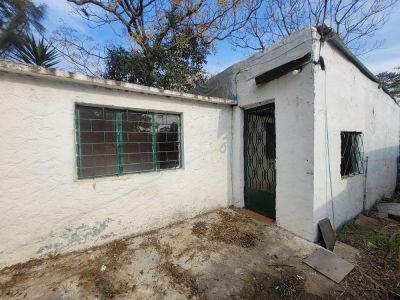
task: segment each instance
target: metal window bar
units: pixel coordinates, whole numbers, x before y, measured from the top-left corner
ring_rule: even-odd
[[[79,114],[79,110],[77,108],[75,111],[75,119],[76,137],[76,141],[77,145],[80,145],[80,124],[79,120],[80,120]],[[81,171],[80,173],[81,165],[81,151],[80,146],[76,146],[76,156],[77,172],[78,178],[81,177]]]
[[[364,173],[364,157],[363,134],[360,132],[341,132],[341,177],[350,176]]]
[[[123,110],[77,105],[75,114],[77,168],[78,178],[89,178],[145,172],[181,168],[181,116],[177,114]]]
[[[245,148],[247,163],[245,166],[245,178],[247,186],[252,189],[275,193],[276,172],[275,159],[276,155],[275,136],[275,129],[274,108],[271,106],[251,109],[246,115],[246,124],[248,124],[247,140],[247,144]]]

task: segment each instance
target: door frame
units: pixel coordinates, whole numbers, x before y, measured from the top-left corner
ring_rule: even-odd
[[[248,109],[244,108],[244,116],[243,139],[244,171],[244,207],[264,215],[271,218],[276,219],[276,171],[277,173],[276,164],[276,126],[275,105],[275,101],[269,101],[266,103],[258,103],[258,105],[249,107]],[[274,132],[274,144],[275,150],[274,177],[274,192],[272,193],[254,190],[247,190],[249,185],[248,180],[248,156],[249,134],[249,127],[248,114],[255,111],[262,109],[264,107],[268,107],[273,106]],[[249,194],[252,194],[255,198],[266,197],[264,201],[273,201],[273,210],[263,211],[262,209],[258,211],[250,206],[250,208],[248,198]]]

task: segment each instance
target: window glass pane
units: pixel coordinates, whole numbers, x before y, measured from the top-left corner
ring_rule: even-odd
[[[362,133],[358,132],[341,132],[341,176],[346,176],[351,175],[360,174],[364,172],[364,168],[363,164],[364,156]]]
[[[103,108],[85,107],[82,106],[78,108],[79,110],[80,119],[83,120],[103,119],[104,115],[103,114]]]
[[[152,125],[152,115],[149,113],[136,112],[132,112],[128,111],[130,112],[126,112],[126,119],[123,120],[123,130],[129,132],[144,132],[151,133]]]
[[[180,115],[164,114],[156,114],[157,131],[156,138],[157,161],[157,165],[159,169],[167,169],[176,168],[180,167],[180,159],[179,155],[180,143]]]
[[[78,106],[77,108],[79,120],[79,139],[80,145],[76,145],[80,148],[79,165],[80,169],[79,174],[81,178],[96,177],[96,176],[113,175],[118,174],[118,156],[116,138],[116,111],[100,108],[86,107]]]
[[[76,106],[77,128],[77,142],[78,172],[79,178],[87,178],[99,176],[114,175],[146,171],[153,171],[180,167],[180,116],[173,114],[156,113],[81,106]]]
[[[126,111],[126,118],[122,120],[123,136],[123,173],[131,173],[143,171],[153,171],[152,148],[152,113],[144,112],[138,112]]]

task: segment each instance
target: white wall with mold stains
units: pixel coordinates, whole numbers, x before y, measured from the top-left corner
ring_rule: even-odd
[[[397,161],[399,153],[399,107],[390,96],[385,93],[378,85],[363,74],[339,52],[328,43],[323,43],[320,54],[324,58],[326,67],[324,72],[319,65],[314,66],[315,88],[314,156],[314,238],[317,238],[317,225],[320,220],[326,217],[330,218],[332,225],[334,220],[336,229],[361,212],[363,208],[365,173],[349,177],[341,177],[340,169],[341,159],[341,131],[355,131],[363,133],[364,155],[368,157],[368,166],[366,188],[366,208],[370,208],[376,201],[393,192],[395,188],[397,175]],[[319,43],[317,41],[315,53],[319,53]]]
[[[1,139],[0,156],[0,267],[56,251],[63,252],[93,245],[112,239],[161,227],[171,223],[231,204],[231,126],[232,110],[230,105],[184,100],[171,97],[148,95],[65,82],[57,78],[40,78],[28,75],[0,72],[0,135]],[[75,149],[74,107],[76,103],[132,109],[138,109],[182,113],[183,153],[183,167],[179,169],[102,178],[78,180],[76,176]]]
[[[276,134],[276,215],[278,225],[308,240],[317,239],[317,222],[326,216],[332,220],[332,198],[336,227],[358,214],[362,210],[364,175],[347,178],[340,177],[341,146],[340,131],[361,131],[364,135],[365,156],[369,156],[367,190],[367,207],[395,189],[399,138],[399,106],[374,83],[327,43],[320,51],[326,62],[326,71],[321,70],[319,65],[308,64],[299,72],[291,72],[267,83],[255,85],[255,76],[312,51],[315,61],[319,52],[319,36],[314,28],[308,28],[290,36],[276,45],[229,68],[218,78],[231,80],[225,89],[237,97],[239,106],[232,106],[233,101],[176,93],[141,87],[127,88],[126,83],[110,84],[99,79],[64,77],[39,69],[36,74],[23,71],[25,67],[18,67],[18,72],[0,68],[0,168],[0,267],[56,251],[60,252],[83,248],[116,238],[156,228],[215,209],[231,205],[244,207],[243,115],[246,109],[271,102],[275,102]],[[183,138],[183,169],[80,180],[76,179],[74,109],[75,103],[82,103],[122,108],[181,113]],[[212,86],[203,88],[212,92],[219,89],[214,79]],[[152,95],[134,92],[136,88]]]
[[[219,75],[219,78],[230,77],[233,81],[230,85],[231,92],[235,90],[239,105],[234,110],[234,135],[232,157],[234,174],[233,195],[235,204],[244,207],[243,135],[243,115],[245,110],[271,102],[275,102],[276,134],[276,218],[277,224],[306,239],[314,241],[318,238],[318,222],[328,216],[333,224],[331,198],[333,202],[336,228],[360,213],[363,207],[364,175],[342,178],[340,174],[341,152],[340,131],[361,131],[364,135],[365,155],[369,157],[366,201],[369,208],[384,196],[394,191],[396,182],[397,159],[399,152],[399,106],[374,82],[361,73],[356,66],[344,58],[342,54],[326,42],[320,53],[325,58],[326,70],[322,72],[320,65],[308,64],[299,72],[291,72],[267,83],[256,85],[255,77],[270,69],[311,52],[314,60],[318,61],[320,38],[315,28],[310,27],[296,33],[260,53],[230,67]],[[330,167],[327,163],[328,155],[326,138],[325,115],[326,110],[328,117]],[[213,91],[218,84],[211,82],[211,87],[203,87],[204,91]],[[332,197],[330,185],[329,169],[332,177]]]
[[[233,131],[237,141],[240,141],[240,147],[234,142],[233,157],[233,170],[237,170],[234,178],[236,182],[233,186],[233,195],[236,203],[244,206],[243,136],[243,115],[245,110],[251,108],[271,102],[275,102],[276,150],[276,221],[278,225],[306,239],[313,240],[313,186],[314,150],[313,146],[314,130],[314,85],[313,70],[311,65],[306,65],[301,72],[291,72],[281,77],[267,83],[256,85],[255,77],[270,69],[311,52],[313,44],[313,32],[308,28],[285,39],[278,44],[267,49],[262,53],[255,55],[233,67],[236,71],[238,108],[242,111],[235,114],[241,123]],[[287,52],[290,55],[282,55]]]

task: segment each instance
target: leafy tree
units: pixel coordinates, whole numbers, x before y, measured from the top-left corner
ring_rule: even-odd
[[[190,28],[186,27],[174,33],[175,35],[167,44],[162,44],[156,48],[154,46],[146,55],[141,51],[134,49],[127,51],[121,47],[108,50],[108,55],[106,61],[106,71],[104,75],[105,78],[119,80],[139,84],[177,90],[189,90],[204,81],[204,73],[203,66],[206,61],[206,57],[209,51],[207,45],[205,45],[204,40],[194,37]],[[191,40],[186,36],[192,36]]]
[[[85,19],[98,26],[105,25],[116,22],[123,27],[131,42],[132,50],[127,51],[119,47],[108,51],[108,56],[105,77],[172,89],[186,90],[203,78],[203,66],[206,61],[206,55],[212,48],[215,41],[222,40],[244,25],[251,12],[249,3],[256,0],[132,0],[67,0],[75,5],[76,11]]]
[[[396,100],[398,103],[400,100],[400,66],[395,68],[394,67],[394,71],[382,72],[378,74],[377,75],[378,79],[380,80],[382,84]]]
[[[56,49],[49,45],[45,43],[43,38],[36,42],[35,37],[31,36],[29,37],[25,37],[15,48],[15,49],[11,55],[13,59],[26,63],[44,67],[49,68],[60,62],[57,59],[59,56]]]
[[[0,0],[0,57],[6,57],[12,50],[18,42],[31,32],[32,29],[42,32],[44,28],[40,23],[45,14],[45,5],[36,5],[30,0]]]

